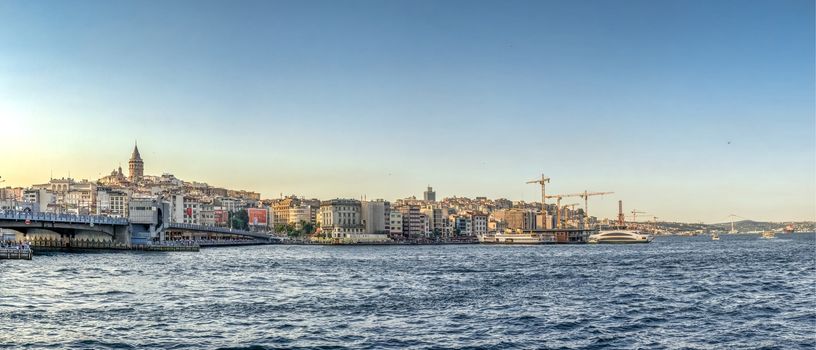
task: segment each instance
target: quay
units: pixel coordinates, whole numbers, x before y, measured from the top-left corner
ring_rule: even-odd
[[[7,259],[28,260],[32,260],[33,253],[31,248],[0,248],[0,259]]]

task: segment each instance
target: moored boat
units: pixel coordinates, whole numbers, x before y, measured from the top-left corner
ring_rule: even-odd
[[[591,235],[588,240],[588,243],[603,244],[619,244],[642,243],[649,243],[652,241],[653,237],[647,234],[643,234],[637,231],[631,230],[611,230],[607,231],[601,231],[598,233]]]
[[[501,232],[479,236],[479,243],[514,244],[538,244],[557,243],[552,235],[546,235],[535,233],[524,232],[516,233],[505,233]]]

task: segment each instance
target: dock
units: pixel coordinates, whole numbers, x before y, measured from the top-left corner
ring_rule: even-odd
[[[6,259],[27,260],[31,260],[33,255],[31,248],[24,248],[20,249],[16,248],[0,248],[0,259]]]

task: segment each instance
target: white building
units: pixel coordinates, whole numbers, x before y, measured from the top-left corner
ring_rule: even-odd
[[[42,188],[37,189],[33,189],[25,190],[23,194],[23,201],[29,203],[36,203],[39,212],[56,212],[56,196],[49,190]]]
[[[315,216],[316,209],[309,205],[298,205],[288,209],[288,223],[292,225],[297,229],[301,229],[302,222],[310,223],[314,224]]]
[[[484,214],[478,213],[474,213],[469,215],[470,219],[472,222],[472,235],[486,235],[488,231],[488,216]]]
[[[403,217],[401,211],[390,211],[389,216],[389,233],[392,235],[402,235],[403,233],[402,227],[403,221]]]
[[[361,204],[362,223],[365,227],[365,233],[372,234],[384,234],[388,232],[387,228],[390,223],[390,206],[389,202],[380,199],[373,201],[363,201]]]
[[[126,191],[116,190],[104,187],[99,187],[97,190],[97,200],[96,215],[104,215],[116,217],[128,217],[128,209],[129,195]]]
[[[381,242],[389,240],[385,234],[370,233],[365,232],[366,228],[362,221],[362,206],[360,201],[348,199],[336,199],[322,202],[318,215],[321,232],[331,238],[340,241],[351,243],[376,242]]]
[[[199,198],[193,197],[183,196],[183,223],[201,225],[201,203]]]

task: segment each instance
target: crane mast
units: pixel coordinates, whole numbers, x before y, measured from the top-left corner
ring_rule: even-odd
[[[585,203],[584,209],[585,223],[585,227],[589,226],[588,204],[588,198],[592,196],[596,196],[603,195],[612,194],[615,192],[590,192],[586,190],[584,192],[579,195],[584,199],[584,205]]]
[[[545,198],[556,198],[556,228],[560,228],[563,224],[562,220],[561,199],[571,197],[579,197],[583,194],[579,193],[573,194],[567,194],[549,195]]]
[[[550,178],[545,176],[544,174],[541,174],[541,178],[536,180],[527,181],[526,184],[540,184],[541,188],[541,199],[542,211],[543,219],[546,219],[546,208],[545,199],[547,198],[545,189],[546,183],[550,183]]]

